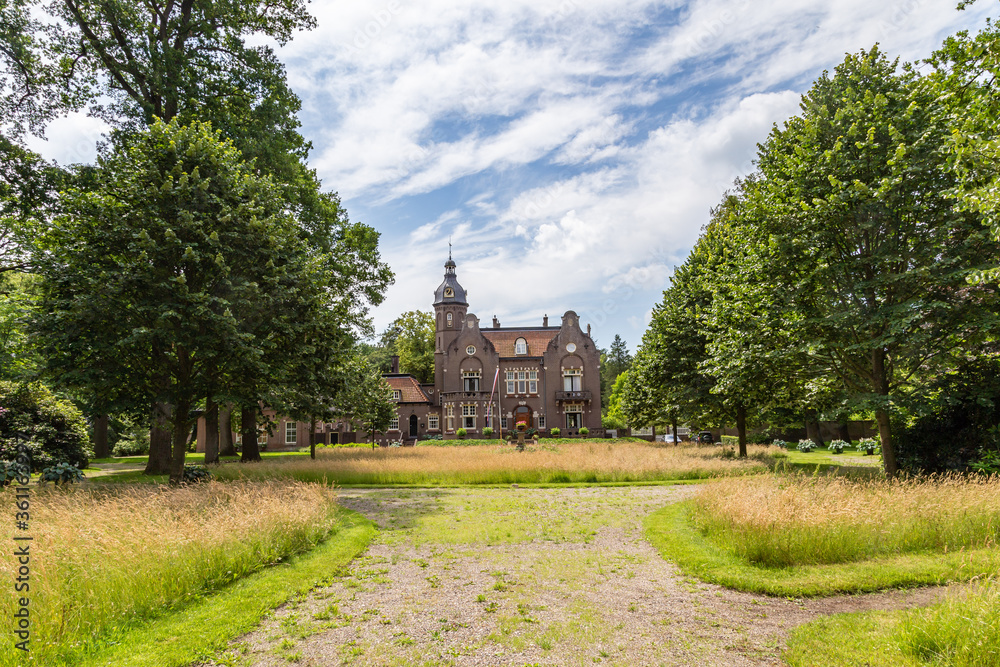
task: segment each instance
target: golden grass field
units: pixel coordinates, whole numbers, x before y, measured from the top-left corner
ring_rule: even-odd
[[[1000,535],[1000,477],[946,475],[912,479],[888,480],[881,478],[857,480],[828,476],[791,476],[765,475],[737,480],[723,479],[704,486],[694,500],[696,524],[710,539],[751,562],[772,566],[849,562],[881,555],[931,550],[944,551],[995,546]]]
[[[285,481],[280,483],[266,482],[208,483],[173,489],[144,486],[31,490],[31,522],[27,532],[31,537],[30,605],[32,638],[30,652],[37,664],[47,664],[47,655],[64,657],[86,650],[88,642],[109,640],[131,623],[162,612],[291,555],[311,549],[336,528],[338,508],[333,490],[319,485]],[[10,620],[16,607],[12,582],[0,598],[0,615]],[[13,558],[0,559],[0,580],[14,582],[17,564]],[[0,666],[16,665],[19,651],[0,651]],[[9,516],[13,516],[14,493],[2,494]],[[4,543],[13,545],[13,520],[7,524]]]
[[[220,478],[274,479],[286,478],[346,485],[435,485],[464,484],[645,482],[698,479],[730,475],[742,475],[765,472],[780,449],[767,446],[749,446],[749,459],[734,459],[729,447],[590,441],[552,446],[542,442],[519,453],[513,446],[382,448],[377,449],[337,448],[318,450],[316,461],[300,457],[267,461],[252,465],[225,465],[216,472]]]

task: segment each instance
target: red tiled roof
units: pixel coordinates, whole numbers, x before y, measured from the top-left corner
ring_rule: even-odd
[[[550,343],[559,332],[559,328],[532,330],[500,329],[490,329],[482,328],[481,332],[493,345],[497,350],[500,357],[531,356],[542,356]],[[527,355],[515,355],[515,343],[518,338],[525,338],[527,345]]]
[[[424,392],[415,378],[411,376],[393,376],[385,378],[391,388],[400,392],[400,397],[399,402],[408,403],[414,403],[431,402],[429,398]]]

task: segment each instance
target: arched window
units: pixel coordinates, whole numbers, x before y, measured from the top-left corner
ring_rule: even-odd
[[[451,312],[448,312],[446,316],[448,328],[452,326],[453,317]]]
[[[515,355],[523,355],[527,354],[527,341],[523,338],[518,338],[515,343]]]

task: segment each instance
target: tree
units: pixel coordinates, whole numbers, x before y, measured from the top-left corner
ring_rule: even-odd
[[[992,291],[968,285],[966,279],[997,254],[977,215],[957,209],[945,193],[954,189],[957,181],[942,157],[948,129],[939,119],[940,109],[912,72],[897,73],[897,65],[875,49],[848,57],[830,77],[826,72],[803,98],[801,115],[774,129],[759,153],[766,214],[760,218],[774,250],[770,268],[774,287],[787,293],[799,315],[796,335],[813,346],[813,354],[851,389],[856,405],[874,410],[879,428],[886,472],[892,476],[897,469],[889,419],[895,403],[906,400],[905,385],[920,371],[997,326]]]
[[[600,350],[601,358],[601,390],[603,407],[607,410],[609,406],[608,400],[612,386],[620,375],[628,370],[632,363],[632,356],[628,350],[627,345],[620,335],[616,334],[609,350]]]
[[[50,371],[66,385],[86,388],[104,399],[107,408],[169,403],[172,438],[171,482],[181,481],[186,442],[193,420],[192,409],[224,377],[265,377],[266,365],[297,343],[295,323],[309,312],[293,312],[301,292],[325,292],[325,285],[312,287],[308,281],[319,274],[322,260],[311,257],[273,182],[250,172],[232,143],[220,140],[207,124],[154,123],[147,133],[120,138],[111,154],[100,161],[99,189],[67,193],[66,210],[46,236],[39,263],[46,281],[35,327],[43,342]],[[254,381],[230,387],[229,396],[254,405],[261,389]],[[267,335],[245,326],[246,312],[271,312]]]
[[[343,386],[337,402],[339,414],[360,424],[363,430],[369,433],[374,449],[376,432],[383,432],[388,428],[390,421],[396,414],[397,405],[393,397],[392,389],[382,376],[380,370],[372,365],[364,356],[356,355],[344,366],[343,375],[351,379]]]
[[[434,378],[435,325],[433,313],[421,311],[408,311],[395,319],[384,332],[382,338],[384,346],[393,350],[399,357],[400,372],[412,374],[420,383],[432,383]]]

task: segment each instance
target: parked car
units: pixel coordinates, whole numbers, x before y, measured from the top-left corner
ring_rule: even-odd
[[[713,441],[712,433],[709,431],[701,431],[698,435],[698,443],[704,443],[711,444]]]

